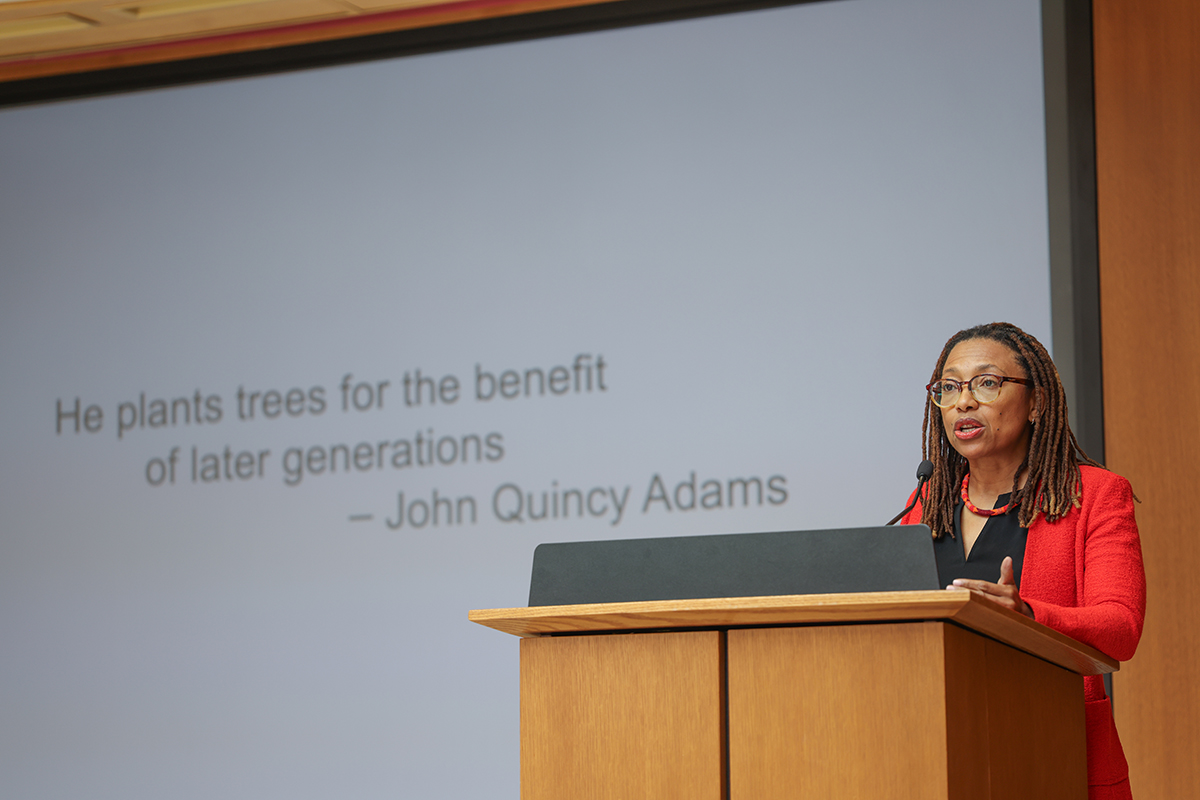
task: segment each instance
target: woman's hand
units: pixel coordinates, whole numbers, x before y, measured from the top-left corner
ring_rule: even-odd
[[[947,589],[966,589],[976,593],[1006,608],[1023,614],[1028,617],[1033,618],[1033,614],[1031,610],[1019,596],[1014,576],[1013,566],[1011,557],[1006,556],[1002,562],[999,581],[995,584],[985,581],[966,579],[955,579]]]

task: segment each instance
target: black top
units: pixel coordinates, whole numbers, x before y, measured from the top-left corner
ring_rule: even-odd
[[[961,523],[964,505],[960,498],[956,505],[954,516],[954,537],[943,536],[933,541],[940,584],[947,587],[955,577],[998,582],[1000,575],[1000,564],[1005,556],[1012,556],[1015,580],[1020,585],[1028,529],[1019,526],[1015,507],[1006,513],[988,518],[973,546],[969,558],[965,559]],[[1001,507],[1008,503],[1011,495],[1005,494],[998,497],[993,508]]]

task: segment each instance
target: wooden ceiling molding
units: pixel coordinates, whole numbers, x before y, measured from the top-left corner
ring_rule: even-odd
[[[53,76],[259,50],[590,5],[602,5],[614,0],[124,0],[0,0],[0,82]]]

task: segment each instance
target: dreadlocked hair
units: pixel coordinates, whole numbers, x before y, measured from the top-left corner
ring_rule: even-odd
[[[946,342],[931,377],[931,382],[940,379],[950,351],[959,343],[980,338],[995,341],[1007,347],[1032,381],[1037,414],[1034,420],[1029,450],[1014,477],[1012,500],[1018,512],[1018,525],[1028,528],[1041,513],[1052,523],[1080,504],[1081,486],[1079,464],[1102,467],[1083,452],[1069,426],[1065,393],[1057,371],[1047,351],[1037,339],[1010,323],[997,322],[962,330]],[[927,395],[922,430],[922,456],[935,465],[923,497],[922,523],[930,527],[936,539],[953,531],[954,511],[962,482],[968,470],[968,462],[951,445],[941,420],[941,410]],[[1028,469],[1024,488],[1017,487],[1018,479]]]

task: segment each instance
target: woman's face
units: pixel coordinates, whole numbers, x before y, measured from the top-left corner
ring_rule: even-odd
[[[976,465],[985,460],[1001,465],[1011,462],[1014,470],[1024,459],[1029,447],[1032,421],[1036,415],[1034,388],[1008,382],[1003,384],[997,399],[989,404],[980,404],[964,386],[955,405],[941,410],[942,420],[946,435],[954,448],[971,463]],[[941,376],[966,383],[976,375],[987,373],[1010,377],[1028,378],[1012,351],[1005,345],[990,339],[972,339],[957,344],[948,355]]]

